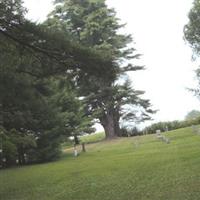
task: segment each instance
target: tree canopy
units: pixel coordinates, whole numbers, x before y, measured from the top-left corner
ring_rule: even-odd
[[[54,10],[43,24],[33,23],[25,18],[26,9],[22,5],[22,0],[1,0],[0,5],[0,109],[0,146],[4,150],[0,155],[0,161],[5,160],[4,165],[23,164],[34,162],[45,162],[57,158],[60,152],[60,144],[66,137],[76,136],[94,131],[92,126],[97,120],[101,123],[105,130],[107,138],[110,138],[121,135],[120,128],[120,122],[124,120],[137,122],[149,119],[149,113],[154,113],[150,108],[150,101],[142,98],[144,92],[132,88],[131,81],[122,77],[129,71],[143,70],[142,66],[133,65],[131,60],[141,57],[134,48],[128,48],[132,40],[131,35],[122,35],[119,31],[124,25],[120,24],[115,11],[107,7],[105,1],[73,0],[56,0]]]
[[[190,11],[188,17],[189,17],[189,21],[187,25],[185,25],[184,30],[185,38],[189,43],[194,51],[195,54],[198,55],[199,55],[200,51],[200,31],[199,33],[200,27],[200,2],[198,0],[194,0],[193,5],[193,6]]]
[[[188,113],[187,114],[185,117],[185,120],[194,120],[198,118],[200,118],[200,111],[196,110],[193,110]]]
[[[199,57],[200,55],[200,3],[198,0],[194,0],[193,5],[193,6],[190,11],[188,16],[189,20],[189,22],[185,25],[184,30],[185,39],[190,45],[193,51],[193,59],[195,59]],[[190,90],[193,92],[199,97],[200,93],[200,88],[199,90],[200,82],[200,69],[199,67],[196,71],[196,75],[198,82],[198,87],[194,89]]]
[[[113,63],[109,56],[99,51],[84,47],[71,40],[69,35],[58,30],[54,30],[46,27],[45,25],[33,23],[25,19],[24,15],[26,11],[22,6],[20,0],[4,0],[0,2],[0,65],[0,98],[1,134],[0,139],[3,146],[3,156],[6,160],[6,165],[14,164],[17,160],[20,164],[24,164],[28,162],[42,162],[54,159],[57,157],[60,151],[60,143],[63,137],[85,132],[91,132],[92,123],[89,117],[84,114],[84,108],[83,104],[77,97],[74,90],[75,84],[78,80],[85,76],[97,74],[112,79],[113,74],[112,69],[108,67]],[[101,70],[105,68],[112,71],[106,75]]]
[[[76,83],[79,87],[79,95],[85,97],[86,106],[88,114],[99,120],[99,121],[104,128],[108,138],[116,136],[120,136],[120,126],[119,121],[123,118],[138,121],[139,117],[142,120],[149,119],[148,113],[154,113],[150,108],[150,104],[148,100],[145,100],[140,97],[144,92],[132,89],[130,81],[124,81],[121,85],[118,80],[128,71],[134,71],[143,69],[142,66],[133,65],[129,60],[139,58],[141,54],[137,54],[135,49],[128,46],[132,41],[131,35],[120,34],[119,30],[125,26],[119,23],[119,20],[116,16],[116,12],[112,9],[108,8],[105,1],[76,0],[77,1],[67,0],[60,0],[55,2],[55,8],[52,13],[49,14],[49,18],[46,22],[47,26],[56,28],[57,29],[66,32],[70,31],[72,38],[80,43],[93,49],[102,51],[109,55],[114,64],[110,66],[113,70],[114,79],[106,79],[106,77],[96,76],[85,76]],[[143,108],[141,112],[130,111],[130,109],[125,109],[125,106],[131,105],[139,108]],[[109,72],[107,68],[103,74],[108,74]]]

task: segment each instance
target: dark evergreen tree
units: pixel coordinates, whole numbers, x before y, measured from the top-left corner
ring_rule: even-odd
[[[90,120],[84,116],[82,103],[74,95],[71,89],[64,88],[59,86],[63,76],[67,79],[66,83],[74,83],[77,78],[90,74],[103,73],[99,70],[100,66],[108,67],[111,63],[107,56],[79,45],[74,42],[71,42],[67,35],[57,30],[48,29],[43,25],[37,25],[28,21],[24,17],[25,10],[21,5],[21,0],[2,0],[0,3],[0,96],[0,125],[3,131],[2,135],[3,155],[6,159],[8,164],[13,164],[17,159],[21,165],[27,162],[42,162],[55,159],[58,155],[60,151],[61,136],[70,136],[79,132],[88,131],[92,125]]]

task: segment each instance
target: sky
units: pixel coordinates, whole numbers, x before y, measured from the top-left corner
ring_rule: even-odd
[[[107,0],[108,6],[115,8],[118,17],[122,23],[126,23],[126,27],[122,31],[127,34],[132,34],[134,41],[133,45],[142,56],[139,62],[141,65],[145,65],[146,70],[129,74],[135,88],[137,89],[146,91],[144,97],[150,99],[154,109],[159,110],[153,117],[154,121],[146,123],[146,125],[155,122],[161,121],[182,120],[188,112],[194,109],[200,110],[200,101],[190,92],[186,89],[195,87],[197,83],[194,70],[198,67],[198,64],[191,60],[192,54],[192,50],[183,38],[184,37],[183,30],[184,26],[189,21],[187,16],[192,5],[193,0],[125,0]],[[29,10],[27,17],[32,20],[40,22],[44,20],[53,7],[51,0],[24,0],[24,5]]]

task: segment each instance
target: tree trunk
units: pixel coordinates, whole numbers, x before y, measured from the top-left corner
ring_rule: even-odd
[[[119,136],[119,121],[116,121],[116,120],[113,114],[106,114],[100,121],[104,129],[106,137],[106,139],[112,139],[118,136]]]
[[[115,128],[115,134],[119,137],[121,137],[121,132],[119,124],[120,117],[119,112],[120,111],[116,110],[113,115]]]
[[[24,155],[24,151],[23,147],[20,147],[18,150],[18,156],[19,164],[21,165],[25,165],[26,163],[25,156]]]
[[[82,143],[82,152],[86,152],[85,143]]]
[[[26,163],[26,161],[24,153],[22,155],[22,164],[25,165]]]

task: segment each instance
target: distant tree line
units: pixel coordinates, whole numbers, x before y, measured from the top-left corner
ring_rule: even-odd
[[[145,128],[143,131],[144,134],[152,134],[156,133],[156,130],[161,130],[159,131],[164,132],[174,130],[181,128],[190,127],[188,126],[196,125],[200,125],[200,117],[190,120],[186,120],[178,121],[178,120],[166,122],[161,122],[155,123]]]
[[[185,25],[184,29],[184,33],[185,39],[193,50],[193,54],[192,59],[194,60],[199,58],[200,54],[200,1],[198,0],[194,0],[193,3],[193,5],[188,15],[189,20],[187,24]],[[190,89],[197,98],[199,99],[200,95],[200,67],[198,67],[196,71],[196,76],[198,83],[197,87],[195,88]],[[194,113],[193,114],[194,116]]]

